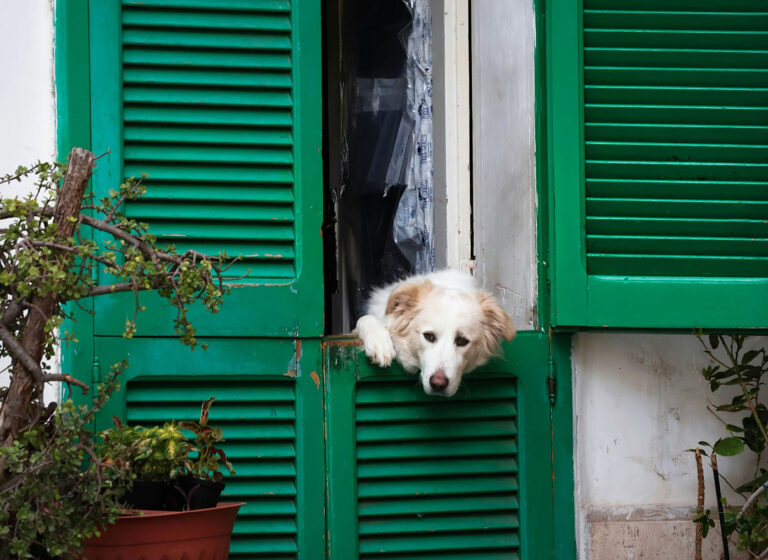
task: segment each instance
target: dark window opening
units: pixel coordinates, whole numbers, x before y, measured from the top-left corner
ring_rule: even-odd
[[[326,201],[325,208],[326,294],[326,333],[348,332],[362,312],[365,301],[376,287],[415,272],[426,272],[434,267],[432,208],[433,201],[432,182],[431,20],[428,0],[337,0],[326,5],[326,73]]]

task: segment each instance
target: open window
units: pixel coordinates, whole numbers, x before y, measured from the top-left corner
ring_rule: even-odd
[[[434,201],[432,59],[432,20],[429,0],[335,0],[327,3],[327,68],[326,85],[328,142],[326,202],[326,221],[336,227],[326,229],[332,242],[326,244],[326,274],[330,279],[327,287],[333,294],[329,301],[333,311],[330,332],[347,332],[361,314],[364,303],[375,287],[413,273],[428,272],[434,268]]]

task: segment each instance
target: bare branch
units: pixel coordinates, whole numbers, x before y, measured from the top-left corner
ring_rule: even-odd
[[[83,297],[99,296],[102,295],[116,293],[131,291],[134,289],[134,284],[130,282],[125,282],[123,283],[118,283],[106,285],[95,286],[87,293]]]
[[[8,349],[11,355],[18,360],[27,371],[39,382],[45,376],[44,372],[40,369],[39,365],[25,350],[20,342],[15,338],[11,332],[5,325],[0,323],[0,339]]]
[[[8,306],[2,316],[1,322],[3,326],[10,327],[13,323],[23,312],[26,306],[26,305],[22,297],[11,299]]]
[[[24,367],[34,378],[37,383],[41,384],[47,382],[62,382],[75,385],[82,388],[85,394],[89,388],[85,383],[67,374],[47,374],[41,370],[39,366],[29,354],[27,354],[22,346],[5,326],[0,323],[0,339],[6,346],[14,358],[20,361]]]
[[[81,381],[75,378],[68,374],[47,374],[42,376],[41,382],[61,382],[65,383],[69,385],[75,385],[83,389],[83,394],[87,394],[89,389],[88,385]]]

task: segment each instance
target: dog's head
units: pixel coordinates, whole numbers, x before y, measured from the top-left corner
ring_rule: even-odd
[[[425,392],[432,395],[453,396],[459,387],[462,375],[485,363],[496,352],[502,338],[509,341],[515,336],[515,330],[511,319],[491,296],[481,291],[466,291],[449,289],[434,285],[429,280],[418,283],[405,283],[392,292],[387,304],[386,315],[399,360],[410,373],[420,372],[422,385]]]

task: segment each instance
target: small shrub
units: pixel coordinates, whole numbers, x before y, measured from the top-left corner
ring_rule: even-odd
[[[762,558],[768,557],[768,495],[764,492],[768,477],[765,452],[768,441],[768,411],[761,393],[764,378],[768,370],[768,353],[765,348],[750,347],[748,336],[695,333],[711,362],[701,370],[701,375],[708,384],[713,395],[723,387],[732,386],[739,388],[738,393],[728,401],[716,403],[709,399],[708,409],[721,419],[728,435],[717,440],[714,444],[704,441],[698,442],[712,453],[725,457],[750,454],[754,467],[752,479],[733,483],[720,474],[720,478],[743,498],[743,502],[734,504],[724,503],[725,513],[724,533],[729,536],[735,534],[739,541],[739,548]],[[704,536],[715,524],[710,511],[699,512],[694,521],[700,525]]]

